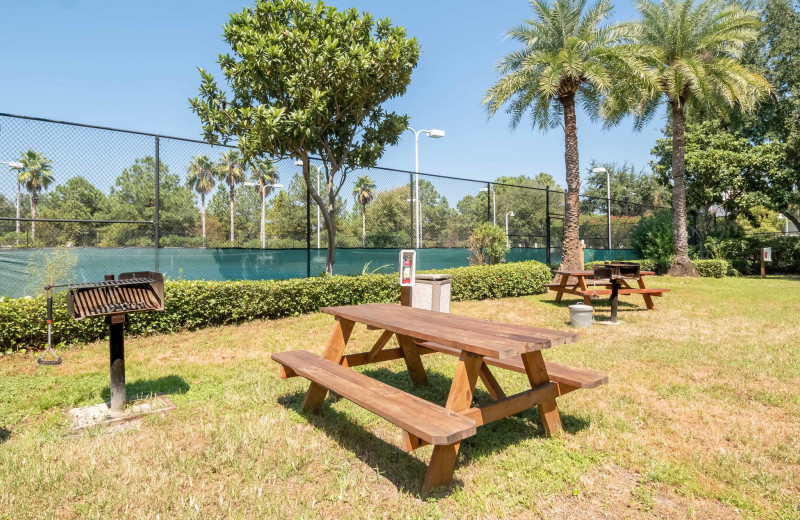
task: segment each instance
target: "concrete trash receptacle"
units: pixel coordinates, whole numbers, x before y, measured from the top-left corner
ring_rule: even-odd
[[[411,307],[442,312],[449,313],[450,308],[452,277],[447,274],[417,274],[415,278],[415,284],[412,288],[411,295]]]
[[[593,321],[593,306],[582,304],[575,304],[569,306],[571,322],[571,325],[575,327],[588,327],[592,325]]]

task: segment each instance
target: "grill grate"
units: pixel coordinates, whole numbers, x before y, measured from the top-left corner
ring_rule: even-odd
[[[142,273],[124,273],[120,275],[119,279],[93,283],[88,283],[69,286],[67,297],[67,305],[69,314],[75,319],[97,316],[111,316],[135,312],[163,310],[163,277],[160,273],[144,272]]]

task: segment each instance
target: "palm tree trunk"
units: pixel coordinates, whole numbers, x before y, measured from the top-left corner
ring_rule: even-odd
[[[673,232],[675,252],[672,264],[668,272],[670,276],[699,276],[688,256],[688,238],[686,214],[685,167],[685,118],[683,102],[678,100],[669,102],[672,109],[672,164],[673,186]]]
[[[203,245],[205,248],[207,239],[206,228],[206,215],[205,198],[205,194],[201,192],[201,213],[202,233]]]
[[[38,203],[38,196],[34,190],[31,194],[31,213],[32,217],[31,228],[31,242],[35,245],[36,222],[35,222]]]
[[[230,245],[233,246],[234,244],[234,197],[235,199],[234,190],[234,186],[232,183],[230,186]]]
[[[365,248],[365,225],[366,221],[365,214],[365,206],[363,206],[362,209],[362,248]]]
[[[567,193],[564,221],[564,235],[562,247],[562,254],[561,269],[568,270],[581,270],[583,266],[583,260],[580,256],[579,222],[580,214],[580,176],[578,144],[574,94],[560,97],[564,112],[565,154]]]

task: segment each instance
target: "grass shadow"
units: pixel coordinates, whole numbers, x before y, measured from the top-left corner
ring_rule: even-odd
[[[191,388],[182,377],[171,375],[155,379],[142,379],[131,382],[126,382],[126,395],[128,400],[139,398],[144,398],[161,393],[166,394],[184,394]],[[110,399],[110,387],[106,386],[101,393],[102,398],[107,401]]]
[[[321,429],[328,435],[371,467],[380,467],[380,473],[399,489],[420,494],[427,465],[391,444],[375,436],[331,406],[331,400],[327,399],[320,415],[304,414],[312,425]],[[525,439],[544,436],[544,429],[536,407],[478,428],[476,435],[462,442],[456,466],[490,456]],[[363,374],[406,392],[441,406],[445,404],[452,380],[439,373],[428,371],[428,385],[414,385],[405,371],[394,372],[384,368],[373,368],[362,371]],[[566,432],[572,434],[588,428],[590,422],[584,418],[562,413],[562,423]],[[279,403],[302,414],[302,403],[304,392],[278,398]],[[479,405],[492,402],[489,393],[479,387],[475,391],[474,403]],[[433,492],[430,496],[442,498],[449,495],[460,482],[455,478],[450,486]],[[400,437],[398,428],[398,442]]]
[[[10,438],[11,434],[11,431],[6,429],[2,427],[0,427],[0,444],[4,443],[6,441]]]

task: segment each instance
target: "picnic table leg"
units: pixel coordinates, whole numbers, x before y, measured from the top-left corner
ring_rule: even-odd
[[[355,323],[352,321],[337,318],[325,349],[323,357],[338,364],[341,363],[341,358],[352,331]],[[317,413],[320,409],[328,391],[326,388],[316,383],[312,382],[305,396],[302,407],[303,411]]]
[[[562,300],[564,292],[563,292],[566,287],[569,276],[562,274],[558,289],[555,300],[556,303],[560,303]]]
[[[655,310],[654,302],[651,295],[646,293],[642,295],[646,304],[647,308],[651,310]],[[643,277],[641,275],[637,280],[639,288],[643,289],[647,288]]]
[[[402,349],[404,358],[410,377],[415,384],[427,384],[428,379],[415,342],[412,338],[400,334],[396,334],[397,339],[401,349]]]
[[[521,356],[531,388],[550,382],[541,351],[534,351],[526,353]],[[537,405],[541,420],[545,430],[545,433],[548,437],[562,429],[562,425],[559,412],[555,398],[552,398]]]
[[[581,290],[584,291],[588,291],[587,283],[586,282],[586,278],[582,276],[578,276],[577,278],[578,280],[578,284]],[[584,298],[584,304],[587,305],[592,305],[591,301],[591,297],[588,295],[584,295],[583,300]]]
[[[469,408],[472,402],[474,390],[483,360],[482,356],[478,356],[467,352],[462,352],[459,360],[446,405],[447,409],[456,412],[460,412]],[[460,441],[450,445],[438,445],[434,447],[432,457],[425,478],[423,486],[423,492],[439,486],[447,485],[451,482],[460,445]]]

